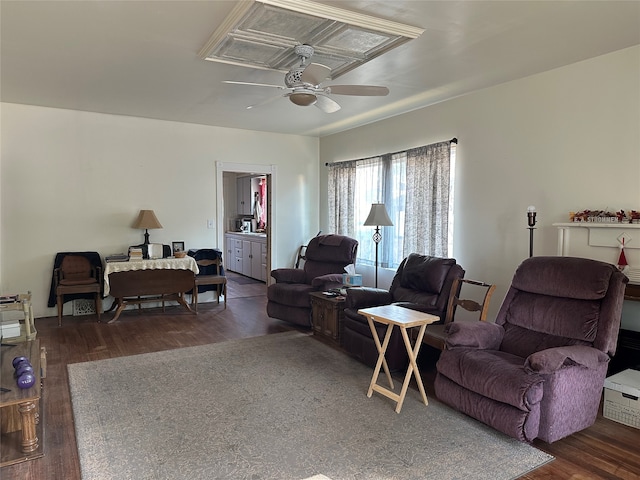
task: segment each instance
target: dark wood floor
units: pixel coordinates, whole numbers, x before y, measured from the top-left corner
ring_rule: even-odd
[[[115,324],[97,324],[94,317],[63,317],[63,327],[57,327],[57,318],[37,318],[38,339],[47,350],[48,370],[44,385],[43,413],[45,430],[44,435],[45,457],[0,469],[0,479],[8,480],[81,480],[66,368],[67,364],[165,350],[287,331],[294,327],[266,316],[265,284],[246,281],[243,276],[236,282],[230,273],[228,305],[226,310],[216,303],[200,304],[198,316],[186,312],[180,307],[168,307],[164,314],[161,310],[124,312]],[[536,441],[533,445],[555,456],[556,460],[522,477],[521,480],[566,479],[578,480],[593,479],[640,479],[640,430],[624,426],[599,416],[595,426],[550,445]],[[424,350],[420,360],[423,377],[428,395],[433,395],[432,384],[434,373],[432,352]]]

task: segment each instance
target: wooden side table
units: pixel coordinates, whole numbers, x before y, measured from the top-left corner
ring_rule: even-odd
[[[339,346],[340,339],[340,330],[344,313],[345,298],[341,296],[334,297],[325,295],[323,292],[313,292],[309,293],[312,310],[312,325],[314,335],[319,335]]]
[[[0,395],[0,432],[2,448],[0,450],[0,467],[41,457],[45,454],[42,443],[43,421],[41,415],[41,380],[46,368],[46,352],[40,348],[39,340],[34,340],[1,347],[1,371],[0,382],[4,390]],[[17,356],[26,356],[32,364],[36,378],[36,382],[30,389],[18,389],[13,372],[12,360]]]
[[[429,405],[416,361],[427,324],[438,321],[440,317],[393,305],[385,305],[358,310],[359,314],[363,315],[367,318],[379,355],[366,397],[371,397],[374,390],[397,402],[395,412],[399,413],[402,407],[411,376],[414,376],[424,404]],[[399,394],[395,394],[392,378],[384,356],[386,352],[394,325],[399,327],[401,332],[410,362]],[[388,325],[382,345],[373,322],[377,322]],[[389,383],[390,389],[382,386],[377,383],[380,371],[383,366]],[[414,327],[420,327],[414,346],[412,348],[407,329]]]
[[[0,313],[7,311],[23,311],[24,315],[24,329],[21,324],[21,335],[17,337],[3,339],[3,343],[22,343],[20,342],[35,340],[37,335],[34,320],[33,310],[31,302],[31,290],[28,293],[9,296],[9,298],[0,302]]]

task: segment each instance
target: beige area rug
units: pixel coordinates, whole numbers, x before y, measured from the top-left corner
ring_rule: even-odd
[[[418,392],[410,388],[401,413],[395,414],[393,401],[376,394],[366,398],[371,369],[300,332],[288,332],[168,351],[68,365],[68,371],[83,480],[132,479],[230,479],[239,480],[328,478],[333,480],[450,479],[496,480],[516,478],[554,458],[529,445],[517,442],[431,399],[427,407],[420,401]]]

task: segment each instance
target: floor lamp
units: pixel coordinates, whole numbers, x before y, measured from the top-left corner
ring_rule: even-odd
[[[372,238],[376,245],[375,254],[375,288],[378,288],[378,254],[379,244],[382,238],[380,231],[380,226],[393,226],[393,223],[388,215],[385,205],[381,203],[373,203],[369,214],[363,225],[366,226],[376,226],[375,231]]]

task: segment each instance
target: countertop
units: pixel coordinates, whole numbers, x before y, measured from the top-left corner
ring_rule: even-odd
[[[230,234],[239,236],[244,237],[249,237],[266,238],[267,234],[265,233],[251,232],[241,232],[227,231],[226,234]]]

